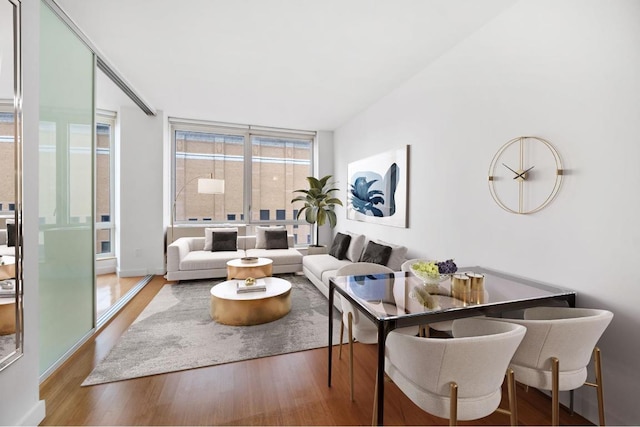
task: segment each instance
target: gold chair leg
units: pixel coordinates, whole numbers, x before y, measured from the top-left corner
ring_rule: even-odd
[[[449,426],[457,426],[457,403],[458,387],[455,382],[450,382],[450,415]]]
[[[598,403],[599,416],[599,420],[600,426],[605,426],[604,394],[602,377],[601,358],[601,352],[599,348],[595,346],[594,351],[594,358],[596,377],[596,387]]]
[[[510,416],[510,420],[511,426],[517,426],[518,420],[517,410],[516,387],[514,371],[510,367],[507,371],[507,383],[509,404]]]
[[[419,328],[419,337],[428,338],[429,338],[429,326],[427,325],[420,325]]]
[[[351,312],[348,315],[348,330],[349,352],[349,369],[350,391],[350,397],[351,401],[355,401],[354,394],[354,384],[353,361],[353,330],[352,326],[353,320],[353,316]]]
[[[339,358],[341,361],[342,349],[343,345],[344,327],[344,322],[342,318],[341,317],[340,332],[340,337],[339,342],[340,340],[339,347]]]
[[[554,357],[551,358],[552,368],[552,426],[559,426],[559,360]]]

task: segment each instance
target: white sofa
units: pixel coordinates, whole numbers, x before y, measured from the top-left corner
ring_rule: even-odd
[[[342,260],[336,258],[329,254],[317,254],[304,256],[302,260],[302,270],[307,278],[327,297],[329,292],[329,279],[336,276],[336,271],[343,266],[355,262],[359,262],[362,255],[370,239],[363,235],[346,232],[345,234],[351,235],[351,240],[346,254],[346,258]],[[378,240],[372,239],[375,243],[391,247],[391,255],[386,265],[388,267],[395,271],[401,271],[401,265],[406,261],[407,247],[392,244]]]
[[[174,281],[226,277],[227,273],[226,263],[230,260],[247,256],[252,256],[273,259],[272,270],[274,274],[299,272],[302,268],[302,254],[294,248],[294,235],[288,235],[289,249],[256,249],[256,236],[238,236],[236,251],[223,251],[213,252],[204,250],[205,244],[205,237],[183,237],[176,240],[167,247],[167,270],[166,279]]]
[[[7,230],[5,229],[0,229],[0,256],[15,256],[15,247],[11,246],[7,246]]]

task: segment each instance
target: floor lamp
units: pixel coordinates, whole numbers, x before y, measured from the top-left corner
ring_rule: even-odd
[[[197,179],[198,180],[197,193],[202,194],[224,194],[224,188],[225,180],[217,179],[212,178],[212,174],[209,174],[207,178],[199,177],[195,177],[190,180],[179,190],[174,199],[172,208],[171,223],[171,240],[169,244],[174,241],[174,222],[176,214],[176,206],[178,198],[183,191],[187,186],[189,184]]]

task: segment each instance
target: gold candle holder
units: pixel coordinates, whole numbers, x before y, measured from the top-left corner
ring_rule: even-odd
[[[477,304],[481,304],[485,302],[484,281],[484,275],[482,274],[470,272],[466,274],[470,279],[471,301]]]
[[[470,287],[471,291],[484,291],[484,276],[483,274],[475,273],[466,273],[466,274],[470,279]]]
[[[451,292],[453,297],[457,299],[462,301],[466,305],[470,298],[471,284],[471,280],[467,275],[463,274],[454,274],[451,279]]]

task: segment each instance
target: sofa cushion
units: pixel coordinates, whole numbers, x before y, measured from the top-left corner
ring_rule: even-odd
[[[236,251],[223,251],[219,252],[203,251],[191,251],[179,262],[179,269],[183,271],[213,269],[226,269],[226,265],[227,261],[245,256],[244,251],[240,250]]]
[[[392,249],[390,246],[383,245],[376,243],[372,241],[369,241],[365,250],[361,257],[360,262],[364,262],[375,263],[383,265],[387,264],[391,255]]]
[[[273,226],[269,227],[263,226],[256,226],[256,242],[255,249],[267,249],[266,238],[266,234],[265,234],[267,230],[286,230],[285,226]]]
[[[273,260],[273,265],[288,265],[301,264],[302,254],[293,248],[287,249],[250,249],[246,250],[246,256],[268,258]]]
[[[334,239],[331,247],[329,251],[329,254],[340,260],[344,259],[346,257],[346,253],[348,249],[351,240],[351,236],[346,234],[337,233]]]
[[[0,245],[0,256],[15,256],[15,247],[9,247],[6,245]]]
[[[391,247],[391,254],[389,259],[386,265],[390,268],[395,271],[401,271],[401,266],[406,260],[406,256],[408,249],[406,246],[396,245],[379,240],[375,239],[374,241],[379,244]]]
[[[212,231],[212,252],[227,251],[237,251],[237,231]]]
[[[205,232],[204,249],[206,251],[212,251],[213,236],[212,233],[215,232],[231,232],[235,231],[237,236],[238,231],[237,227],[218,227],[214,228],[205,228]]]
[[[365,240],[365,236],[360,234],[351,233],[350,231],[345,233],[351,236],[351,240],[348,248],[346,254],[347,259],[353,262],[359,262],[362,252],[364,248]]]
[[[284,230],[265,230],[266,246],[267,250],[280,249],[288,249],[288,242],[287,231],[283,229]]]
[[[350,264],[350,261],[346,260],[340,260],[328,254],[316,254],[314,255],[308,255],[303,257],[302,262],[305,268],[316,277],[321,279],[324,272],[336,270],[345,265]]]

